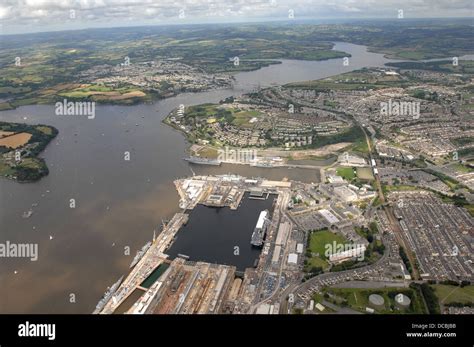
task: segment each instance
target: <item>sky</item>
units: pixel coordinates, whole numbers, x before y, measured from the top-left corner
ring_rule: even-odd
[[[60,30],[67,30],[100,27],[115,27],[124,26],[192,23],[234,22],[300,19],[369,18],[397,18],[401,9],[405,18],[474,17],[474,0],[468,0],[0,0],[0,33],[6,34]]]

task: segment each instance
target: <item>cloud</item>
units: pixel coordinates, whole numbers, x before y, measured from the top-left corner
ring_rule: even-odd
[[[425,17],[469,17],[474,15],[473,4],[472,0],[301,0],[148,0],[2,0],[0,7],[0,18],[5,26],[11,26],[32,25],[37,26],[37,31],[41,31],[41,26],[56,25],[68,30],[72,25],[69,14],[71,9],[75,11],[75,24],[83,27],[94,26],[98,24],[119,26],[123,23],[150,24],[149,21],[171,24],[178,23],[180,10],[185,10],[185,21],[190,23],[208,21],[268,19],[284,19],[288,17],[288,10],[293,9],[296,18],[366,18],[375,17],[396,18],[398,9],[403,9],[406,18]]]

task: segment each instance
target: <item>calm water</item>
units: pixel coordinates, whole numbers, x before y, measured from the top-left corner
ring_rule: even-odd
[[[136,251],[151,238],[163,219],[170,218],[178,209],[178,196],[172,183],[175,178],[192,175],[189,164],[182,160],[187,146],[182,135],[163,124],[162,119],[174,108],[182,103],[187,105],[218,101],[226,97],[247,92],[256,87],[326,77],[366,66],[381,66],[388,61],[379,54],[367,53],[364,47],[339,42],[335,48],[352,54],[349,67],[344,67],[341,59],[319,62],[288,61],[256,71],[237,74],[235,89],[182,95],[149,105],[125,106],[97,106],[95,120],[78,117],[55,116],[53,106],[26,106],[15,110],[0,112],[0,120],[30,123],[43,123],[55,126],[59,131],[59,135],[42,154],[50,169],[50,175],[33,184],[21,184],[0,178],[0,242],[39,243],[39,259],[35,262],[23,259],[0,259],[0,313],[7,313],[87,313],[92,311],[105,289],[125,273]],[[311,182],[319,181],[319,173],[313,170],[297,169],[268,169],[234,165],[210,167],[192,165],[192,170],[198,174],[215,174],[234,173],[250,177],[287,178]],[[22,218],[22,213],[32,207],[34,214],[28,219]],[[70,198],[76,199],[76,209],[69,209]],[[124,161],[124,151],[131,152],[131,161]],[[69,303],[69,294],[76,294],[76,303]],[[131,247],[132,255],[124,255],[124,247]]]
[[[239,271],[244,271],[247,267],[252,267],[255,261],[259,256],[261,250],[251,246],[250,242],[252,233],[254,229],[261,211],[266,210],[271,211],[276,195],[271,195],[265,200],[249,199],[246,193],[237,212],[228,208],[213,208],[200,205],[190,212],[189,222],[180,230],[174,243],[167,253],[173,258],[179,254],[185,254],[193,261],[204,261],[212,263],[235,265]]]

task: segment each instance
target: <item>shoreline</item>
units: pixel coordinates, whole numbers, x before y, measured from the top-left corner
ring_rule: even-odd
[[[27,142],[16,147],[0,146],[0,148],[6,148],[5,152],[0,152],[0,163],[3,168],[1,177],[6,178],[19,183],[33,183],[38,181],[49,174],[49,169],[44,158],[39,156],[56,137],[59,133],[58,129],[52,126],[43,124],[29,125],[25,123],[6,122],[0,121],[0,127],[12,130],[13,134],[1,138],[1,140],[7,139],[24,133],[32,135]],[[24,151],[26,151],[26,156],[20,157]],[[20,165],[27,161],[25,166]],[[14,152],[13,158],[10,153]],[[17,158],[17,154],[20,158]]]

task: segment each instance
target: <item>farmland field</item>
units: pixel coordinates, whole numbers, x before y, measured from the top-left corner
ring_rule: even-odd
[[[14,134],[14,132],[6,131],[1,131],[0,129],[0,138]]]
[[[20,133],[6,137],[1,138],[0,141],[0,146],[4,146],[6,147],[15,149],[24,145],[29,141],[32,136],[31,134],[23,132],[24,133]]]

